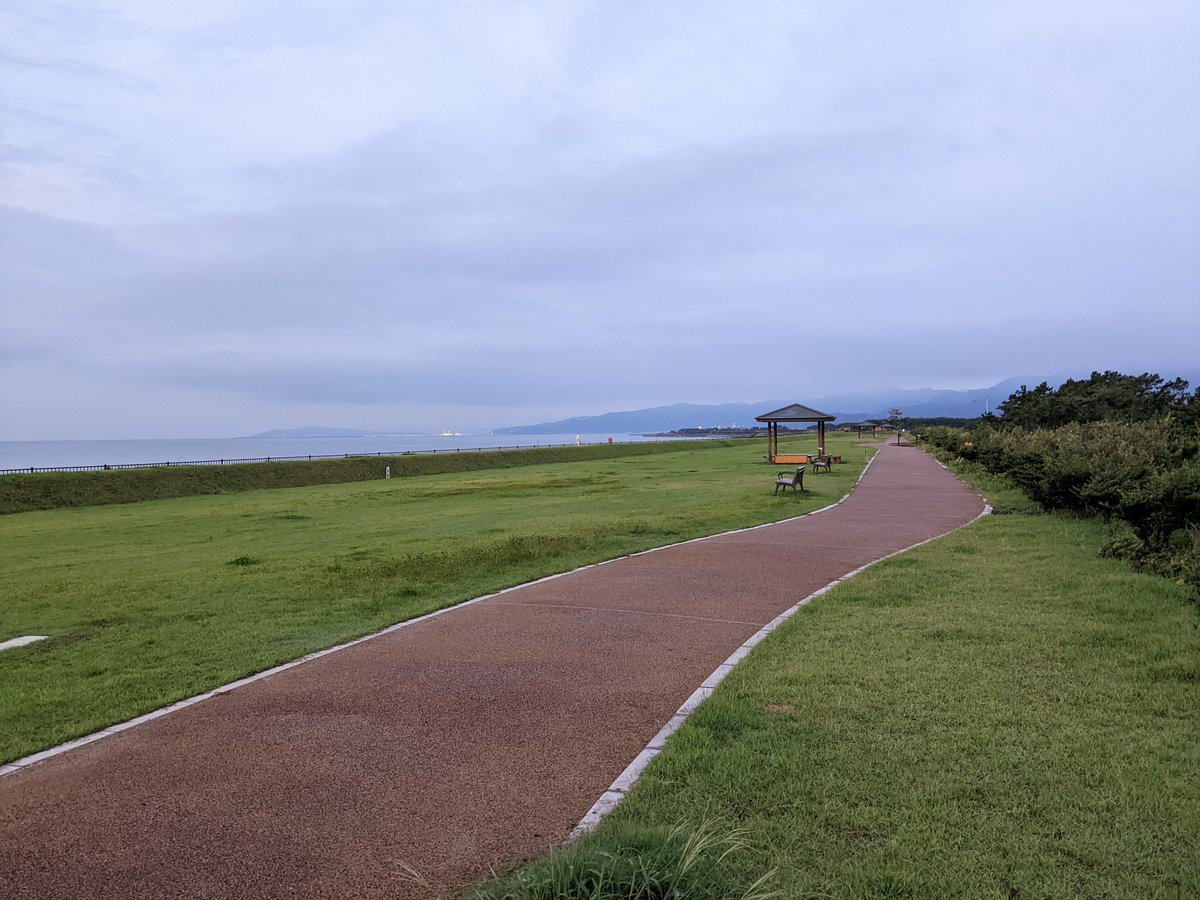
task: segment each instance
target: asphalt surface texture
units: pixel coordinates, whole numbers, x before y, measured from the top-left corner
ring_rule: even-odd
[[[624,558],[509,591],[286,670],[0,778],[0,898],[162,898],[455,897],[481,880],[562,843],[591,806],[697,687],[752,634],[813,591],[871,561],[961,526],[982,513],[984,501],[919,449],[886,444],[856,489],[841,504],[814,515]],[[775,470],[763,469],[765,492]]]

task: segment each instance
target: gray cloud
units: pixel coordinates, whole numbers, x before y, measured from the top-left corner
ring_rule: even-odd
[[[76,29],[51,8],[25,18],[6,52],[26,73],[6,103],[16,128],[0,133],[0,182],[21,207],[0,208],[0,288],[6,323],[0,361],[13,385],[0,410],[16,437],[107,427],[111,435],[179,429],[183,404],[195,414],[191,433],[228,433],[304,422],[369,427],[481,427],[680,400],[706,402],[873,387],[980,386],[1014,374],[1096,368],[1167,369],[1191,362],[1200,316],[1199,114],[1195,107],[1200,13],[1182,4],[1129,14],[1081,5],[979,9],[917,4],[904,15],[875,5],[701,4],[683,17],[652,6],[621,11],[536,4],[412,5],[395,14],[367,5],[340,17],[288,6],[92,11],[89,29]]]

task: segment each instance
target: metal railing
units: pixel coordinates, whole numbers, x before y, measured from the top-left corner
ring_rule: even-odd
[[[64,472],[83,472],[168,467],[216,466],[254,463],[383,457],[395,457],[426,454],[478,452],[580,446],[597,446],[601,443],[576,444],[566,443],[464,448],[435,448],[427,449],[322,455],[274,456],[251,458],[173,461],[145,463],[132,463],[46,467],[29,467],[0,469],[0,475],[29,474]]]

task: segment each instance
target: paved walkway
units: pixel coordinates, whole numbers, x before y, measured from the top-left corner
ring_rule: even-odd
[[[956,528],[981,513],[983,501],[916,448],[885,446],[857,490],[843,504],[813,516],[639,555],[524,587],[334,653],[0,778],[0,895],[7,898],[258,897],[447,897],[496,869],[559,843],[683,702],[742,642],[809,593],[867,562]],[[407,866],[421,872],[427,887],[405,880]]]

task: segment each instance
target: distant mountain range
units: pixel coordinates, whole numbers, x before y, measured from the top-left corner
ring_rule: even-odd
[[[798,402],[835,416],[841,423],[886,418],[890,409],[899,408],[907,417],[976,417],[992,409],[1028,380],[1012,379],[984,389],[960,391],[927,389],[916,389],[830,395],[818,397],[802,396],[779,397],[762,401],[708,405],[680,403],[659,407],[577,417],[557,421],[497,429],[497,433],[511,434],[612,433],[640,433],[673,431],[683,428],[728,426],[753,427],[756,416]]]
[[[973,418],[992,411],[1023,385],[1032,388],[1044,381],[1056,388],[1069,378],[1085,378],[1090,374],[1066,373],[1052,376],[1013,377],[986,388],[965,390],[916,389],[847,393],[813,397],[798,391],[795,395],[747,403],[730,403],[710,405],[679,403],[667,406],[577,417],[557,421],[496,429],[499,434],[638,434],[673,431],[683,428],[708,428],[720,426],[753,427],[756,416],[797,402],[835,416],[838,423],[885,419],[892,408],[899,408],[905,417],[916,418],[954,417]],[[1195,387],[1200,380],[1199,371],[1164,374],[1164,378],[1184,377]]]
[[[838,424],[887,418],[890,409],[897,408],[908,418],[973,418],[993,410],[1023,385],[1032,388],[1044,381],[1056,388],[1069,378],[1085,378],[1091,373],[1074,372],[1048,376],[1013,377],[986,388],[964,390],[904,389],[852,392],[813,397],[801,390],[792,395],[759,401],[703,405],[682,403],[658,407],[575,417],[556,421],[495,429],[494,434],[641,434],[675,431],[684,428],[712,428],[720,426],[754,427],[756,416],[797,402],[835,416]],[[258,438],[373,437],[414,437],[411,432],[388,432],[307,426],[296,428],[271,430],[252,436]],[[1175,373],[1162,373],[1164,378],[1184,377],[1195,388],[1200,382],[1200,369]]]

